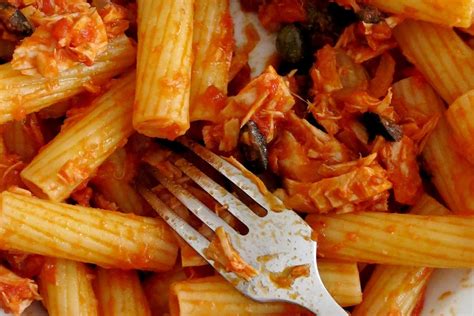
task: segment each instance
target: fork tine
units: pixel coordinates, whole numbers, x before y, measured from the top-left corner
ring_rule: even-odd
[[[153,193],[147,189],[143,186],[139,186],[138,190],[141,195],[160,216],[165,222],[173,228],[176,233],[177,233],[189,244],[205,259],[204,250],[209,246],[210,242],[184,220],[175,213],[163,202]]]
[[[214,198],[232,214],[246,225],[251,227],[259,218],[254,212],[232,194],[230,193],[200,170],[194,166],[184,158],[180,158],[173,163],[197,184]]]
[[[152,173],[154,177],[184,205],[197,217],[204,223],[212,230],[215,231],[218,227],[222,227],[228,232],[234,231],[227,223],[195,197],[180,185],[171,180],[165,176],[155,169],[152,169]]]
[[[264,196],[260,191],[259,187],[251,180],[242,173],[243,172],[230,163],[199,144],[184,137],[182,137],[177,140],[183,145],[192,151],[227,178],[234,184],[246,193],[246,194],[263,207],[268,210],[276,209],[286,209],[281,201],[271,194],[268,196]]]

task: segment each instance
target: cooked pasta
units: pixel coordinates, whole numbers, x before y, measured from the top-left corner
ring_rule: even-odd
[[[308,265],[296,266],[280,261],[279,271],[266,271],[277,265],[254,264],[243,252],[237,236],[262,227],[250,224],[274,210],[267,210],[214,170],[182,144],[191,139],[228,160],[253,182],[271,205],[294,210],[314,231],[304,239],[316,241],[316,260],[321,282],[339,305],[352,315],[417,315],[433,307],[424,305],[433,269],[474,268],[474,46],[473,3],[469,0],[293,0],[148,0],[126,1],[104,0],[13,0],[0,3],[0,309],[17,315],[42,303],[49,315],[165,315],[177,316],[272,315],[310,315],[302,306],[282,301],[255,302],[234,288],[237,279],[248,283],[269,273],[276,288],[283,279],[292,300],[309,301],[318,297],[298,297],[292,281],[309,273]],[[190,237],[167,226],[173,216],[169,210],[182,220],[180,227],[209,240],[207,248],[194,249]],[[222,198],[184,158],[236,198]],[[187,203],[162,176],[174,181],[196,198]],[[224,221],[219,226],[200,218],[201,211],[211,211]],[[295,231],[275,230],[257,242],[271,243],[273,235],[301,234]],[[233,215],[239,199],[255,216]]]
[[[91,283],[92,273],[85,264],[64,259],[47,258],[39,277],[40,293],[43,299],[43,302],[50,316],[69,315],[98,315],[97,302]]]
[[[133,116],[133,124],[136,130],[148,136],[173,139],[180,135],[184,134],[189,127],[189,99],[192,67],[191,63],[193,34],[193,0],[181,0],[170,2],[165,1],[139,0],[138,5],[138,38],[137,91]]]

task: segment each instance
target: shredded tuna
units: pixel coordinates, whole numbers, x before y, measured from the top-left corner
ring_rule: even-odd
[[[52,78],[57,76],[62,71],[80,63],[92,65],[98,56],[107,50],[108,38],[112,38],[122,34],[128,27],[128,12],[125,8],[115,4],[109,4],[98,12],[96,8],[92,7],[85,1],[78,0],[70,1],[38,1],[27,7],[28,17],[35,25],[35,30],[33,34],[21,42],[14,52],[12,62],[12,67],[27,75],[40,75]]]
[[[310,183],[300,182],[288,179],[284,180],[285,191],[283,196],[285,204],[289,207],[306,212],[312,212],[325,213],[339,209],[348,208],[348,205],[360,203],[369,200],[386,191],[392,188],[392,183],[388,181],[386,172],[378,163],[374,162],[368,166],[363,165],[355,168],[348,172],[337,176]]]
[[[0,307],[5,311],[16,315],[20,315],[33,301],[41,299],[37,290],[37,286],[34,281],[26,278],[22,278],[18,276],[4,267],[0,265]]]
[[[222,123],[211,124],[203,129],[203,136],[206,147],[223,152],[229,152],[236,148],[240,128],[246,124],[250,119],[254,121],[266,139],[267,143],[273,140],[278,123],[283,121],[285,113],[291,109],[295,102],[288,85],[285,79],[277,74],[273,68],[269,67],[265,72],[253,80],[240,91],[238,95],[228,98],[226,105],[220,113],[219,117],[216,121]]]
[[[410,205],[414,204],[423,191],[422,184],[417,161],[417,149],[415,144],[411,139],[405,136],[398,142],[386,142],[379,152],[382,160],[387,170],[388,178],[392,183],[394,192],[395,200],[400,203]]]
[[[242,259],[240,255],[232,245],[228,235],[222,227],[218,227],[215,232],[215,236],[206,250],[205,249],[205,254],[208,259],[215,261],[218,266],[222,266],[227,272],[233,272],[247,281],[258,274],[256,270]]]

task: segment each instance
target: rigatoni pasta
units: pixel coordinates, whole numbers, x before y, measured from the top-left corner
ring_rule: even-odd
[[[39,277],[40,293],[44,301],[42,301],[48,312],[49,316],[76,315],[91,316],[98,315],[97,302],[91,283],[92,273],[86,265],[82,263],[64,259],[48,258],[45,263]]]
[[[143,291],[140,281],[136,272],[131,270],[122,270],[98,268],[93,284],[97,299],[99,315],[108,316],[135,315],[133,316],[150,316],[151,312],[146,298]]]
[[[81,64],[61,72],[57,78],[50,79],[39,76],[30,76],[21,74],[19,71],[13,69],[10,63],[0,65],[0,101],[2,104],[0,111],[0,123],[4,123],[16,119],[24,118],[26,114],[32,113],[84,91],[89,87],[91,88],[95,85],[101,85],[134,64],[136,55],[136,51],[128,37],[122,36],[110,41],[107,51],[98,57],[97,61],[92,66],[88,66]]]
[[[453,268],[470,267],[474,259],[474,245],[471,241],[474,237],[474,216],[434,216],[385,213],[366,212],[357,214],[321,215],[309,215],[306,219],[318,235],[318,255],[327,258],[360,262],[399,265],[406,265],[426,267]]]
[[[471,90],[465,94],[464,94],[454,101],[446,112],[446,118],[453,135],[453,138],[456,143],[456,147],[461,154],[472,164],[474,164],[474,143],[472,142],[474,134],[474,90]]]
[[[359,275],[356,263],[345,262],[341,262],[333,260],[323,259],[318,259],[318,269],[324,285],[333,298],[342,306],[352,306],[358,304],[362,301],[362,295]]]
[[[288,315],[300,315],[305,311],[301,308],[293,304],[274,302],[276,303],[258,303],[246,297],[235,289],[231,284],[226,281],[220,276],[210,276],[212,277],[200,278],[174,283],[171,287],[169,300],[171,316],[187,315],[200,316],[229,316],[238,314],[245,315],[252,315],[250,314],[280,316]],[[219,301],[214,299],[219,296]]]
[[[417,20],[421,20],[449,26],[467,27],[472,24],[472,2],[468,0],[443,0],[439,1],[421,0],[401,0],[395,1],[369,0],[366,3],[388,12]]]
[[[357,306],[351,315],[355,316],[378,315],[389,315],[394,312],[400,315],[411,315],[418,302],[422,297],[423,292],[430,277],[433,269],[405,266],[401,266],[379,265],[377,266],[364,290],[364,298],[363,303]]]
[[[177,282],[171,285],[170,300],[170,315],[204,315],[208,316],[217,315],[251,315],[255,314],[262,315],[305,315],[306,311],[292,304],[275,302],[271,303],[262,303],[256,302],[242,295],[220,276],[211,276],[213,277],[200,278]],[[357,304],[361,301],[362,297],[357,267],[356,263],[346,263],[329,260],[318,260],[318,269],[324,284],[335,300],[342,306],[349,306]],[[214,299],[218,296],[219,300]]]
[[[23,179],[35,194],[56,201],[61,201],[67,198],[77,187],[91,176],[99,165],[119,147],[124,145],[133,131],[131,119],[135,88],[135,73],[133,72],[117,80],[107,92],[93,101],[88,110],[82,116],[69,118],[74,122],[69,122],[63,127],[61,132],[45,147],[21,173]]]
[[[115,212],[41,200],[37,198],[5,191],[1,195],[1,209],[0,220],[3,224],[0,228],[0,244],[2,249],[32,253],[90,263],[109,268],[136,269],[163,271],[170,270],[176,261],[178,247],[173,235],[164,222],[160,220]]]
[[[422,155],[426,168],[431,176],[431,180],[450,209],[454,212],[474,212],[474,196],[471,188],[474,181],[474,167],[459,153],[459,149],[453,140],[451,131],[445,117],[442,116],[445,110],[443,103],[436,95],[433,89],[421,78],[411,77],[395,83],[393,87],[394,100],[398,100],[408,108],[421,113],[441,116],[439,121],[433,132],[426,141]]]
[[[179,0],[171,2],[163,0],[139,0],[138,5],[138,39],[137,89],[133,117],[133,126],[139,132],[148,136],[173,139],[180,135],[184,134],[189,127],[189,99],[191,79],[191,65],[193,30],[193,0]]]
[[[403,53],[417,68],[433,86],[443,99],[449,104],[453,102],[457,97],[474,88],[474,51],[450,28],[422,21],[406,20],[394,29],[394,35]]]
[[[36,283],[49,315],[309,315],[302,307],[281,301],[261,303],[249,299],[234,288],[235,279],[224,280],[204,258],[165,224],[139,194],[154,194],[206,239],[213,240],[211,228],[194,215],[204,206],[241,234],[259,225],[240,222],[231,209],[237,202],[212,196],[205,180],[198,185],[178,156],[185,157],[260,216],[266,215],[261,206],[172,141],[183,135],[226,157],[253,181],[267,198],[272,191],[314,228],[310,237],[317,241],[317,267],[322,283],[337,303],[355,315],[415,315],[421,310],[426,287],[435,268],[474,268],[474,214],[474,123],[472,100],[474,96],[474,36],[472,0],[329,1],[317,0],[222,0],[54,1],[24,0],[0,4],[0,260],[0,307],[16,314],[38,297]],[[296,290],[291,281],[306,275],[308,266],[279,267],[270,273],[275,286]],[[220,227],[216,229],[227,268],[249,267]],[[170,177],[197,198],[195,205],[199,210],[190,211],[155,171]],[[268,253],[257,259],[262,263],[275,254]],[[275,229],[274,234],[301,234]],[[265,268],[257,263],[253,268],[257,272]],[[425,192],[434,193],[439,202]]]
[[[229,79],[229,71],[231,62],[233,46],[233,28],[229,5],[229,0],[197,0],[194,4],[193,51],[194,56],[192,70],[190,97],[190,121],[203,120],[207,120],[214,121],[225,104],[225,97],[227,93],[227,86]]]
[[[354,310],[352,315],[356,316],[365,315],[387,315],[391,313],[397,313],[400,315],[411,315],[419,302],[423,299],[423,295],[433,269],[424,267],[399,266],[391,265],[378,265],[373,273],[364,289],[364,300]],[[423,194],[416,204],[412,208],[410,212],[413,214],[424,215],[448,215],[449,211],[433,198],[427,194]]]

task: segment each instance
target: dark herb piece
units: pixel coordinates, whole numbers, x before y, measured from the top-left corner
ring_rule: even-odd
[[[386,119],[375,113],[371,112],[367,112],[362,115],[361,120],[362,123],[366,128],[369,135],[369,141],[374,140],[377,135],[381,135],[383,137],[388,141],[394,142],[399,140],[403,137],[403,132],[400,126]]]
[[[266,170],[268,166],[268,157],[267,144],[265,138],[260,131],[257,125],[254,121],[251,120],[246,123],[241,130],[239,139],[240,147],[241,152],[244,157],[246,162],[245,165],[253,171],[257,172],[262,172]]]
[[[293,24],[289,24],[280,29],[277,35],[276,43],[276,47],[278,52],[282,59],[291,63],[296,63],[302,60],[304,56],[303,40],[301,32],[298,27]]]
[[[384,18],[384,14],[381,12],[376,8],[372,6],[365,6],[358,12],[357,13],[358,18],[362,21],[366,23],[370,23],[375,24],[381,22]]]
[[[6,2],[0,2],[0,21],[8,32],[15,35],[24,37],[33,34],[33,26],[23,14],[23,13],[14,6]]]

